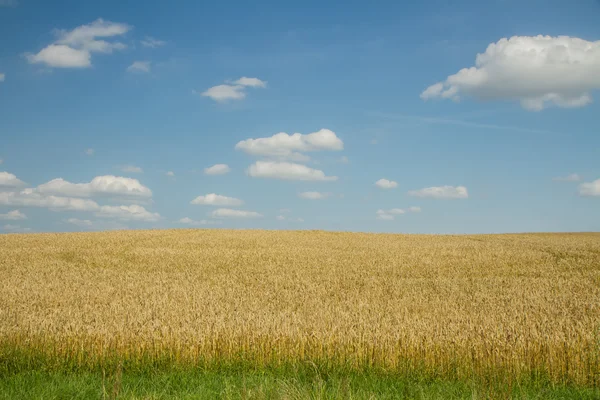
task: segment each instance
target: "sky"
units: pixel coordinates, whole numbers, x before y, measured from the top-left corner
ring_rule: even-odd
[[[0,164],[0,233],[182,228],[297,229],[408,233],[484,233],[600,230],[600,0],[382,1],[283,2],[275,1],[165,2],[0,0]]]

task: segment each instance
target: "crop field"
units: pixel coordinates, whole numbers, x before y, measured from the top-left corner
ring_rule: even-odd
[[[123,365],[123,369],[168,366],[243,365],[249,369],[311,364],[325,370],[361,371],[370,370],[393,376],[416,374],[432,379],[463,380],[500,380],[514,384],[542,379],[552,384],[596,388],[600,387],[600,234],[535,234],[452,236],[370,234],[306,231],[160,230],[91,233],[0,235],[0,375],[27,369],[97,371]]]

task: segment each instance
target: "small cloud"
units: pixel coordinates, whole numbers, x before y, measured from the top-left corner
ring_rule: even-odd
[[[220,195],[213,193],[205,195],[196,197],[195,199],[191,201],[191,204],[198,205],[223,206],[239,206],[243,205],[243,201],[239,199]]]
[[[579,194],[582,196],[587,196],[596,197],[600,196],[600,179],[595,180],[595,181],[587,183],[582,183],[579,187]]]
[[[127,66],[127,70],[128,72],[139,73],[149,73],[151,70],[151,62],[149,61],[134,61],[128,68]]]
[[[375,183],[376,186],[383,189],[390,189],[395,188],[398,186],[397,182],[382,178],[376,182]]]
[[[220,221],[204,220],[194,220],[188,217],[185,217],[180,219],[176,222],[183,224],[195,226],[208,225],[216,224],[220,224]]]
[[[299,164],[284,162],[258,161],[247,168],[247,174],[252,177],[259,178],[277,179],[284,180],[315,181],[335,181],[339,178],[336,176],[326,176],[323,171],[315,169]]]
[[[265,88],[267,83],[257,78],[251,78],[243,77],[230,84],[223,84],[212,87],[201,93],[201,96],[208,97],[217,102],[226,102],[229,100],[240,100],[246,98],[246,91],[248,87],[255,88]]]
[[[151,48],[155,48],[160,47],[166,45],[166,41],[156,39],[146,35],[145,39],[144,39],[140,41],[143,47]]]
[[[264,88],[267,86],[267,82],[261,80],[257,78],[253,78],[243,77],[232,83],[234,83],[237,85],[252,87],[257,88]]]
[[[93,148],[89,148],[85,150],[85,154],[89,156],[90,156],[94,155],[95,151]]]
[[[90,220],[84,220],[76,218],[70,218],[65,221],[66,222],[73,225],[84,228],[89,228],[93,226],[93,222]]]
[[[174,177],[175,175],[173,171],[167,171],[165,175],[169,177]]]
[[[278,215],[276,218],[277,220],[282,221],[286,219],[286,217],[282,215]]]
[[[22,220],[27,219],[27,216],[23,213],[18,210],[14,210],[4,214],[0,214],[0,220]]]
[[[208,167],[204,169],[204,174],[209,175],[221,175],[226,174],[231,171],[230,167],[226,164],[215,164],[214,166]]]
[[[299,193],[299,197],[306,199],[313,200],[325,199],[331,195],[330,193],[325,193],[310,191],[306,192]]]
[[[379,209],[376,213],[377,219],[382,220],[394,220],[396,216],[401,215],[408,213],[417,213],[421,211],[421,208],[413,206],[408,208],[409,209],[394,208],[387,210]]]
[[[554,182],[555,181],[576,182],[581,180],[581,177],[577,174],[574,173],[566,176],[558,177],[553,178]]]
[[[125,165],[120,167],[121,171],[128,173],[143,173],[143,169],[139,167],[131,165]]]
[[[419,190],[412,190],[407,193],[411,196],[428,198],[445,199],[464,199],[468,198],[468,192],[466,187],[462,186],[450,186],[446,185],[446,186],[424,188]]]
[[[339,158],[338,162],[344,164],[348,164],[349,162],[349,161],[348,157],[344,156],[343,156]]]
[[[161,218],[159,214],[148,211],[143,207],[136,204],[127,206],[123,205],[119,206],[101,206],[99,210],[96,214],[98,217],[113,218],[119,219],[123,221],[138,221],[153,222],[157,221]]]
[[[7,224],[2,227],[4,231],[11,232],[28,232],[32,230],[29,228],[23,228],[17,225],[16,225]]]
[[[251,211],[247,211],[232,209],[224,208],[220,208],[213,211],[210,215],[214,218],[259,218],[263,216],[263,215],[257,212]]]

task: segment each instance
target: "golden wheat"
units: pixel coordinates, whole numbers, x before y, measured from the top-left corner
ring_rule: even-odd
[[[115,355],[125,360],[165,358],[177,363],[244,358],[257,364],[314,360],[352,367],[373,366],[394,372],[416,367],[435,373],[463,377],[495,371],[517,377],[538,371],[555,380],[597,385],[600,378],[599,334],[600,320],[600,234],[541,234],[450,236],[366,234],[299,231],[170,230],[67,234],[0,235],[0,347],[35,351],[56,359],[67,358],[83,364],[98,362]]]

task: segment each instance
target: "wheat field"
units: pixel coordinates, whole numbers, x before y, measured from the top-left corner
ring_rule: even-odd
[[[600,234],[534,234],[451,236],[371,234],[306,231],[156,230],[89,233],[0,235],[0,358],[9,363],[18,354],[37,355],[53,362],[93,367],[117,359],[136,364],[161,360],[183,365],[244,360],[256,366],[307,361],[347,368],[377,368],[388,372],[425,371],[433,376],[464,378],[494,374],[516,380],[541,374],[553,381],[595,386],[600,385]]]

